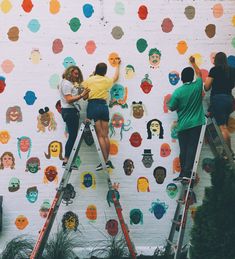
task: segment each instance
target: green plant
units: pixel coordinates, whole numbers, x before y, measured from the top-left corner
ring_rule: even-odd
[[[72,259],[77,258],[76,255],[73,250],[81,246],[81,242],[76,232],[72,231],[65,231],[61,228],[58,228],[57,231],[52,236],[49,240],[45,247],[45,250],[43,256],[47,259]]]
[[[235,236],[235,226],[234,222],[235,208],[235,169],[230,166],[226,160],[220,159],[215,159],[215,170],[211,176],[211,187],[206,189],[203,204],[197,209],[191,235],[191,245],[190,253],[192,259],[230,259],[235,258],[235,248],[234,244]]]
[[[99,257],[99,256],[103,258],[112,259],[125,258],[129,258],[129,253],[127,249],[126,242],[122,234],[118,233],[117,235],[113,236],[111,236],[103,234],[105,236],[105,240],[104,240],[97,242],[97,246],[96,244],[91,252],[91,256]]]
[[[10,241],[7,244],[1,255],[1,259],[28,259],[33,249],[35,242],[33,239],[25,235],[21,235],[14,238]]]

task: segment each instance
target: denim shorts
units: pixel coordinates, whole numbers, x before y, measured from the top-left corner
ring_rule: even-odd
[[[212,116],[215,118],[217,125],[227,125],[229,117],[229,116],[233,111],[233,99],[231,95],[223,94],[216,94],[211,97],[210,110],[212,112]]]
[[[87,113],[87,118],[91,120],[92,118],[96,123],[96,121],[101,120],[105,121],[109,121],[109,111],[108,106],[105,100],[101,99],[90,99],[92,100],[88,100]]]

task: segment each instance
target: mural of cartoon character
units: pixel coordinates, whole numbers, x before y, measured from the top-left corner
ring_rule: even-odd
[[[54,115],[51,111],[50,112],[48,107],[45,107],[43,110],[42,107],[39,111],[39,116],[37,118],[38,122],[37,124],[38,132],[42,131],[44,133],[47,126],[49,131],[54,130],[52,131],[56,130],[57,124],[55,121],[54,116]]]
[[[50,202],[47,198],[46,200],[44,200],[40,208],[39,213],[42,218],[46,218],[49,212],[51,205],[50,206]]]
[[[159,139],[163,139],[164,135],[164,130],[162,124],[163,123],[159,120],[157,119],[154,119],[150,120],[147,124],[147,135],[148,133],[147,139],[152,139],[153,136],[155,136],[159,138]]]
[[[18,178],[14,177],[12,177],[9,182],[8,188],[9,192],[15,192],[19,190],[20,188],[20,180]]]
[[[5,77],[1,76],[0,77],[0,93],[3,93],[5,89],[6,85],[5,80],[7,79]]]
[[[169,206],[163,202],[162,202],[158,199],[154,202],[152,202],[151,207],[149,210],[152,214],[153,213],[156,218],[157,219],[161,219],[163,217],[167,210]]]
[[[133,66],[129,64],[129,66],[128,64],[125,68],[125,78],[128,79],[132,79],[135,75],[135,70]]]
[[[151,90],[153,86],[152,81],[150,79],[148,74],[145,74],[145,77],[141,80],[141,84],[140,86],[143,92],[146,94],[150,93]]]
[[[25,171],[27,172],[29,171],[31,173],[37,173],[39,169],[40,170],[41,169],[40,166],[40,159],[37,157],[31,157],[27,160],[26,164],[26,168]]]
[[[171,153],[171,149],[169,144],[167,143],[163,143],[160,147],[160,156],[163,157],[168,157]]]
[[[44,152],[46,158],[49,159],[52,157],[59,157],[60,160],[63,160],[62,151],[63,153],[62,143],[58,141],[52,141],[48,146],[48,154],[47,154]]]
[[[134,147],[138,147],[140,146],[142,142],[142,138],[140,134],[141,133],[135,132],[134,131],[131,135],[129,140],[131,145]]]
[[[129,216],[130,218],[130,222],[131,226],[133,224],[138,225],[136,224],[141,224],[142,226],[143,222],[143,214],[141,210],[139,209],[132,209],[130,212]]]
[[[144,153],[141,155],[143,156],[142,161],[143,165],[147,168],[150,168],[152,165],[154,161],[152,156],[154,155],[151,153],[151,149],[144,149]]]
[[[163,166],[159,166],[155,168],[153,172],[153,175],[155,179],[158,184],[163,184],[164,181],[166,177],[166,168],[162,167]]]
[[[15,160],[14,155],[10,152],[6,151],[8,152],[5,152],[1,155],[0,160],[0,169],[10,168],[11,169],[15,169]]]
[[[37,48],[33,48],[35,49],[32,49],[30,57],[31,62],[34,64],[39,64],[42,59],[41,56],[40,50]]]
[[[7,144],[8,143],[10,139],[10,135],[8,131],[4,130],[2,131],[0,131],[0,143],[5,144]]]
[[[35,203],[37,201],[38,195],[38,190],[36,186],[32,186],[34,187],[29,187],[26,192],[26,196],[27,200],[31,203]]]
[[[173,160],[173,173],[180,173],[181,172],[181,168],[180,161],[179,157],[175,157]]]
[[[131,114],[134,118],[139,119],[143,117],[145,113],[146,116],[147,112],[145,105],[142,102],[142,101],[137,102],[133,101],[131,107]]]
[[[111,107],[111,108],[116,105],[118,105],[122,107],[123,108],[128,108],[128,104],[126,103],[127,99],[127,95],[128,91],[127,92],[127,87],[124,88],[121,84],[117,84],[117,83],[113,85],[110,91],[111,99],[110,97],[109,107]]]
[[[106,197],[107,202],[110,208],[111,204],[111,203],[115,202],[113,200],[114,196],[116,200],[119,200],[120,199],[120,195],[118,190],[120,185],[119,183],[113,183],[112,188],[113,186],[113,189],[108,191]]]
[[[167,195],[172,199],[175,198],[178,192],[178,190],[177,185],[173,183],[169,183],[166,188]]]
[[[57,185],[58,181],[58,174],[57,167],[53,166],[47,166],[44,170],[44,172],[43,183],[47,184],[48,182],[52,182],[54,181]]]
[[[80,177],[81,179],[80,185],[82,189],[90,188],[90,186],[93,190],[96,189],[96,179],[95,175],[91,172],[83,172]]]
[[[150,68],[154,68],[154,69],[158,68],[160,63],[161,57],[161,52],[156,48],[151,48],[148,54],[149,58]]]
[[[17,217],[15,221],[15,223],[16,227],[20,230],[23,230],[24,229],[28,226],[29,222],[26,216],[22,215],[21,215],[17,216]]]
[[[113,67],[117,67],[120,61],[120,58],[118,54],[114,52],[113,52],[109,54],[108,58],[109,64]]]
[[[126,175],[129,176],[133,173],[134,167],[134,162],[130,159],[126,159],[123,164],[123,168]]]
[[[179,81],[180,79],[179,72],[175,71],[171,71],[168,76],[168,77],[170,84],[175,86]]]
[[[22,122],[22,115],[21,108],[18,106],[12,106],[14,107],[9,107],[6,112],[6,123],[15,122]]]
[[[77,231],[77,230],[79,223],[78,215],[75,213],[71,211],[69,211],[65,213],[62,218],[62,227],[64,231],[66,230],[70,231],[72,230]]]
[[[111,118],[110,123],[109,121],[110,137],[111,137],[116,134],[115,128],[119,128],[121,129],[120,134],[120,140],[122,140],[123,135],[123,131],[128,131],[132,128],[130,127],[128,128],[129,124],[130,126],[131,121],[129,119],[127,124],[124,123],[124,117],[119,113],[114,113]]]
[[[106,226],[105,228],[110,236],[116,236],[118,233],[118,224],[117,220],[113,219],[111,219],[106,222]]]
[[[147,178],[145,177],[139,177],[137,180],[137,191],[140,192],[150,192],[149,182]]]
[[[87,209],[86,210],[86,215],[89,220],[93,222],[97,219],[97,210],[96,206],[92,204],[93,205],[88,205]]]
[[[32,146],[32,142],[30,138],[26,136],[23,136],[16,139],[18,140],[17,143],[18,154],[21,159],[21,152],[28,152],[27,154],[27,158],[29,158],[31,151]]]

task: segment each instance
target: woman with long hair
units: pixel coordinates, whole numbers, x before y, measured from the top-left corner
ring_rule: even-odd
[[[90,91],[87,89],[83,89],[79,94],[79,88],[78,88],[83,80],[83,76],[81,70],[76,66],[72,65],[67,68],[63,74],[62,78],[63,78],[59,86],[60,98],[62,108],[61,113],[63,119],[66,124],[67,129],[68,133],[68,137],[67,141],[65,145],[65,153],[64,160],[62,166],[65,167],[67,163],[77,136],[79,127],[79,121],[80,115],[78,105],[75,106],[76,103],[86,95]],[[72,168],[77,169],[75,165],[73,165]]]
[[[215,56],[214,63],[214,67],[210,68],[209,74],[205,82],[204,87],[205,91],[209,91],[211,88],[210,99],[210,103],[209,112],[211,112],[213,117],[215,118],[216,122],[220,129],[224,139],[231,151],[234,157],[234,152],[232,151],[230,134],[228,130],[228,122],[229,116],[233,111],[233,101],[232,90],[235,85],[235,68],[229,66],[227,60],[226,54],[222,52],[218,52]]]
[[[94,74],[82,83],[83,86],[88,88],[90,91],[86,98],[88,99],[87,114],[87,118],[90,120],[94,120],[95,124],[95,128],[104,159],[108,168],[114,168],[111,162],[108,158],[110,149],[110,143],[108,134],[109,132],[109,111],[107,103],[108,96],[109,90],[112,86],[114,82],[118,80],[119,76],[120,58],[116,68],[113,78],[106,77],[107,67],[106,63],[101,63],[97,64],[95,70]],[[96,167],[96,171],[102,170],[102,165],[100,164]]]

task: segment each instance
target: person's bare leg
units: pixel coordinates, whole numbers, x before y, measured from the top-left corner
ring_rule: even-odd
[[[109,134],[108,136],[109,132],[109,128],[108,123],[107,121],[101,121],[102,129],[105,141],[106,149],[107,157],[107,161],[109,156],[110,150],[110,145]]]
[[[104,135],[105,136],[103,132],[102,124],[100,120],[99,120],[95,122],[95,127],[97,136],[100,146],[105,162],[107,161],[108,157],[108,155],[106,145],[105,139]]]

